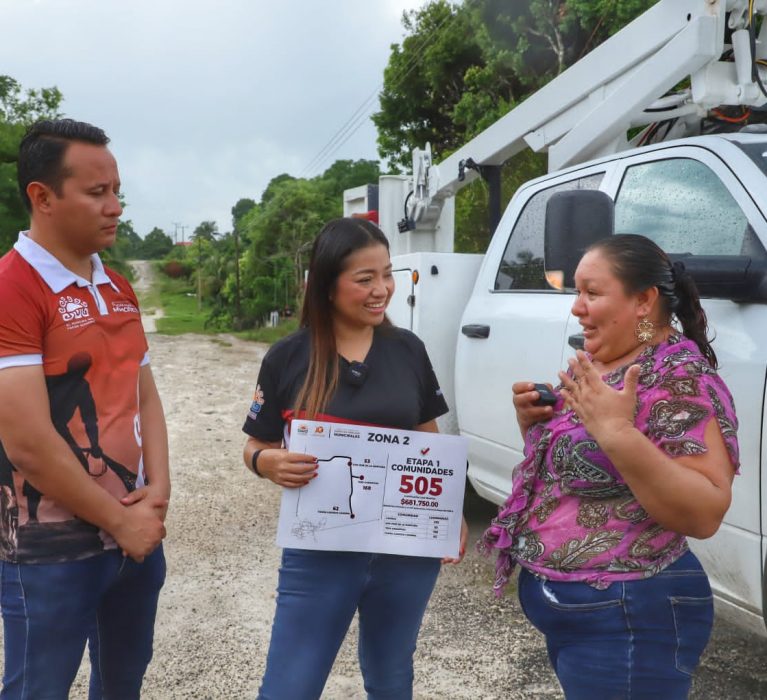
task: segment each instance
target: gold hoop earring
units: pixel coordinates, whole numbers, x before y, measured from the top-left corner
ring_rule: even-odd
[[[649,343],[654,338],[656,331],[655,324],[644,316],[637,324],[635,331],[636,338],[641,343]]]

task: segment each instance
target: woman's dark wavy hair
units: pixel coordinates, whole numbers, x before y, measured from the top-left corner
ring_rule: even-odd
[[[662,312],[669,321],[674,314],[681,325],[683,334],[695,342],[712,367],[717,368],[717,358],[709,340],[707,317],[701,305],[697,287],[692,277],[680,262],[672,263],[667,254],[655,243],[646,237],[635,234],[617,234],[601,240],[589,247],[588,251],[598,251],[608,259],[617,278],[621,280],[626,292],[632,294],[644,291],[654,286],[658,288]]]
[[[348,256],[361,249],[376,245],[383,245],[389,251],[389,243],[383,232],[374,224],[364,219],[348,218],[333,219],[325,225],[314,241],[299,326],[308,329],[310,336],[310,358],[306,378],[296,398],[295,411],[305,410],[307,418],[311,419],[324,411],[338,384],[338,365],[336,344],[333,329],[333,304],[331,298],[334,292],[338,277],[344,269]],[[391,325],[386,318],[384,324]]]

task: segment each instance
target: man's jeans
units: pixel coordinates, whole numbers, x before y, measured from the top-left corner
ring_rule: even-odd
[[[693,674],[710,636],[713,620],[713,600],[707,577],[696,557],[689,551],[666,569],[647,579],[614,583],[604,590],[598,590],[584,583],[544,581],[525,569],[520,572],[519,597],[525,614],[546,637],[549,657],[568,700],[683,700],[687,698]]]
[[[440,559],[382,554],[285,549],[279,575],[277,605],[265,674],[259,695],[259,700],[316,700],[320,696],[338,651],[355,613],[359,613],[359,654],[361,669],[368,698],[379,700],[407,700],[412,697],[413,671],[413,656],[422,618],[440,569]]]
[[[92,665],[89,700],[130,700],[139,698],[144,673],[152,656],[153,631],[159,593],[165,579],[165,561],[161,546],[140,564],[114,550],[81,560],[54,564],[15,564],[0,562],[0,599],[4,629],[5,667],[1,699],[6,700],[65,700],[80,665],[87,639]]]

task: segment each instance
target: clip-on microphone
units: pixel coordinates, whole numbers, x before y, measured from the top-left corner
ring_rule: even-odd
[[[365,383],[368,372],[368,366],[362,362],[354,361],[349,364],[346,373],[346,381],[351,385],[359,387]]]

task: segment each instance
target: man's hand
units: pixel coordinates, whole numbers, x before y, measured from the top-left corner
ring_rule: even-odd
[[[168,494],[163,492],[152,484],[148,484],[138,488],[120,499],[121,503],[126,506],[132,506],[149,498],[154,503],[162,504],[155,506],[155,510],[163,523],[165,521],[167,513],[169,498]]]
[[[162,509],[167,507],[167,501],[151,495],[140,500],[131,506],[124,509],[120,524],[110,533],[122,549],[124,554],[140,562],[153,551],[157,548],[166,534],[166,529],[158,513]]]

